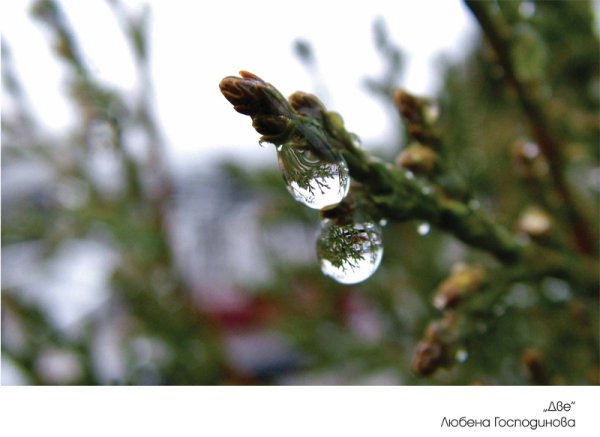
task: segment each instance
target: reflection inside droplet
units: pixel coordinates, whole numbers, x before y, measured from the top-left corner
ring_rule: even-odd
[[[317,242],[317,253],[321,263],[321,269],[324,274],[343,284],[356,284],[369,278],[377,269],[381,261],[383,253],[381,230],[376,224],[370,222],[362,223],[351,223],[343,225],[339,225],[329,220],[323,220],[321,228],[321,234]]]
[[[321,159],[308,148],[291,147],[285,145],[277,149],[278,162],[288,190],[296,200],[311,208],[318,209],[328,209],[335,206],[345,197],[348,192],[350,181],[349,173],[347,165],[341,156],[338,161],[332,162]]]

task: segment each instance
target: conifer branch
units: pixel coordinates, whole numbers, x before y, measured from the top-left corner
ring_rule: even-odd
[[[358,146],[352,134],[347,131],[339,114],[328,111],[316,97],[303,93],[300,105],[298,92],[290,98],[294,105],[290,105],[276,88],[251,73],[241,71],[241,77],[227,76],[220,84],[221,91],[237,111],[252,117],[254,126],[262,136],[277,145],[287,143],[291,138],[304,137],[307,145],[312,146],[315,153],[325,158],[333,155],[335,151],[341,153],[349,168],[351,177],[362,185],[372,209],[371,216],[399,221],[415,219],[422,220],[450,233],[468,245],[490,253],[503,263],[510,265],[525,264],[534,276],[549,274],[565,278],[584,284],[587,290],[598,288],[597,263],[572,254],[543,248],[532,242],[521,242],[506,229],[492,220],[477,203],[460,201],[449,197],[438,187],[415,177],[406,169],[393,166],[371,156]]]
[[[510,43],[511,29],[508,24],[499,13],[493,13],[490,8],[490,3],[481,1],[465,0],[465,4],[471,11],[479,23],[490,44],[494,50],[507,80],[515,90],[522,108],[527,118],[532,133],[542,152],[548,161],[549,169],[556,191],[567,214],[577,247],[581,252],[590,255],[597,254],[598,248],[598,236],[577,195],[572,188],[565,174],[565,168],[564,146],[553,131],[550,117],[547,111],[547,103],[541,91],[541,84],[521,78],[518,73],[518,66],[512,56]]]

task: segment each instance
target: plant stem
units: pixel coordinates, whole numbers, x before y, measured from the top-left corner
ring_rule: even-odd
[[[364,150],[356,148],[351,142],[344,142],[342,153],[348,164],[351,176],[363,185],[370,194],[370,199],[379,214],[396,221],[412,219],[424,220],[439,228],[452,234],[469,246],[481,249],[493,255],[505,265],[522,265],[532,278],[550,275],[568,279],[582,285],[585,289],[597,294],[598,286],[598,265],[596,260],[577,254],[545,248],[531,241],[521,242],[511,233],[501,225],[494,222],[484,210],[475,205],[448,198],[440,190],[435,191],[417,179],[408,178],[404,169],[391,167],[368,155]]]

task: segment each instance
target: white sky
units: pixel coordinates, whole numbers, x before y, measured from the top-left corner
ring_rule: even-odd
[[[307,0],[300,2],[268,1],[264,0],[192,1],[126,0],[126,4],[136,9],[145,2],[151,5],[151,44],[152,70],[156,91],[157,112],[168,141],[169,157],[174,164],[181,164],[223,152],[238,153],[243,150],[273,159],[271,154],[255,148],[258,135],[253,131],[249,118],[235,113],[219,91],[218,84],[222,78],[244,69],[257,74],[275,85],[287,96],[295,90],[316,91],[313,79],[293,53],[292,42],[299,37],[310,42],[316,55],[320,74],[329,92],[326,104],[343,115],[348,128],[361,136],[364,142],[384,140],[391,132],[390,118],[378,101],[367,94],[362,83],[366,76],[378,76],[384,67],[374,47],[372,27],[375,17],[384,17],[392,39],[398,43],[406,56],[403,86],[416,93],[432,93],[438,84],[439,75],[435,61],[443,54],[455,57],[462,53],[475,29],[474,22],[459,0],[422,0],[400,1],[381,0],[334,2]],[[12,50],[15,63],[36,113],[51,132],[63,129],[73,120],[72,108],[63,96],[63,70],[53,58],[48,46],[47,34],[27,14],[31,2],[3,2],[2,35]],[[136,77],[129,50],[115,19],[104,0],[63,0],[64,9],[79,38],[86,60],[102,80],[124,89],[132,89]]]

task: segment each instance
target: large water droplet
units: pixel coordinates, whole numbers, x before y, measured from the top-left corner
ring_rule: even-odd
[[[343,284],[355,284],[366,280],[377,270],[383,255],[383,249],[381,231],[380,227],[371,222],[355,223],[340,225],[330,220],[323,220],[321,227],[321,234],[317,242],[317,253],[321,263],[321,269],[324,274]]]
[[[344,199],[348,192],[350,184],[350,178],[347,164],[341,156],[334,162],[322,159],[315,154],[311,149],[283,145],[277,152],[279,165],[288,190],[296,200],[311,208],[318,209],[328,209],[335,206]]]

